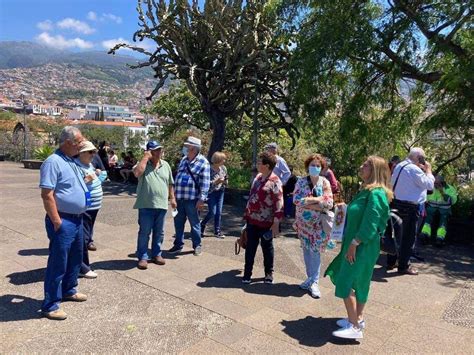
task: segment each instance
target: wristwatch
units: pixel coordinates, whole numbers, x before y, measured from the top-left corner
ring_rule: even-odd
[[[359,243],[356,239],[353,239],[351,243],[351,244],[356,246],[360,245],[360,241]]]

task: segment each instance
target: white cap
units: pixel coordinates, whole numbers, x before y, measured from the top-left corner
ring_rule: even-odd
[[[201,148],[201,139],[195,138],[197,137],[189,136],[185,142],[184,145],[189,145],[194,146],[200,148]]]

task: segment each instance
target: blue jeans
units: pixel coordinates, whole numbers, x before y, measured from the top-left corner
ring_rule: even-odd
[[[45,225],[48,237],[50,241],[49,246],[49,254],[46,271],[44,285],[45,298],[40,309],[45,312],[49,312],[57,310],[63,297],[71,296],[77,293],[76,288],[78,284],[77,280],[82,261],[83,245],[83,235],[82,216],[78,216],[74,217],[61,215],[62,223],[58,231],[54,231],[54,226],[49,217],[45,217]]]
[[[181,248],[184,244],[184,230],[186,219],[189,219],[191,229],[192,245],[194,249],[199,246],[201,246],[201,233],[199,215],[198,211],[196,207],[197,199],[193,200],[186,200],[178,199],[177,202],[177,209],[178,213],[174,220],[175,229],[176,235],[174,243],[175,246]]]
[[[209,220],[214,216],[214,232],[216,235],[220,233],[221,229],[220,227],[222,210],[224,199],[224,189],[219,190],[215,191],[208,195],[208,207],[209,211],[205,217],[202,221],[202,225],[206,225]]]
[[[318,283],[320,274],[321,258],[320,253],[307,248],[303,247],[303,253],[307,276],[311,284]]]
[[[149,260],[148,251],[148,246],[150,234],[152,231],[152,257],[161,256],[162,251],[161,248],[164,237],[164,221],[167,210],[161,209],[141,208],[143,209],[139,209],[139,215],[138,219],[139,227],[136,256],[140,260]]]

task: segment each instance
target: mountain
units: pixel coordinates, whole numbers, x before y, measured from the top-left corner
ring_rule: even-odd
[[[126,64],[136,64],[137,58],[121,55],[110,55],[105,52],[97,51],[76,52],[59,50],[33,42],[0,41],[0,69],[24,68],[37,66],[49,63],[70,64],[75,64],[92,65],[104,67],[126,67]]]

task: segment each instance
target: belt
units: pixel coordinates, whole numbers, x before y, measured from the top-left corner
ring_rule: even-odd
[[[419,206],[419,203],[415,202],[399,200],[394,198],[393,203],[396,203],[408,205],[416,207]]]
[[[74,218],[79,219],[77,218],[82,218],[83,213],[79,214],[74,214],[62,212],[58,211],[58,213],[61,217],[70,218]]]

